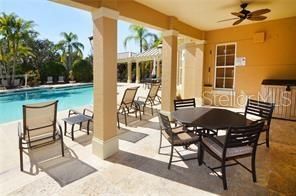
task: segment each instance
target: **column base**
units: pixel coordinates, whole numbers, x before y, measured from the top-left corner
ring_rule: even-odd
[[[136,83],[139,84],[141,82],[138,80],[136,80]]]
[[[94,137],[92,141],[92,150],[95,155],[102,159],[105,159],[109,157],[118,152],[119,148],[118,141],[118,137],[116,136],[108,140],[104,141]]]
[[[132,80],[127,80],[127,83],[132,83]]]

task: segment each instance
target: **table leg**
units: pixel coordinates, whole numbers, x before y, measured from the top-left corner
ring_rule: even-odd
[[[87,135],[89,135],[89,127],[90,121],[88,121],[87,124]]]
[[[74,125],[76,124],[73,124],[71,130],[71,136],[73,142],[74,139]]]
[[[64,130],[64,136],[66,136],[67,128],[67,124],[64,120],[64,128],[65,132]]]

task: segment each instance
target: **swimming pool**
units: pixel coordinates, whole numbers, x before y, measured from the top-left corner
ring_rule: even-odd
[[[22,105],[27,104],[33,103],[44,102],[52,100],[59,100],[58,107],[59,111],[91,104],[93,103],[93,85],[81,85],[77,86],[67,87],[52,88],[48,88],[28,90],[16,92],[0,93],[0,123],[3,123],[17,120],[22,119]]]

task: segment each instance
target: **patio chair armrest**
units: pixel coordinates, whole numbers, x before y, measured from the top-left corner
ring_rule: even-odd
[[[92,118],[93,118],[94,114],[95,113],[91,110],[86,108],[83,110],[83,114]]]
[[[21,124],[19,121],[18,126],[18,137],[21,138],[22,138],[23,134],[23,129]]]
[[[61,134],[62,135],[63,134],[62,131],[62,127],[60,123],[58,122],[56,122],[57,129],[60,135]]]
[[[71,115],[77,114],[81,114],[82,113],[73,109],[70,109],[68,115],[69,118]]]

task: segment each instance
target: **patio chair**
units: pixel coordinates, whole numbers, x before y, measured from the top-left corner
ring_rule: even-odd
[[[147,97],[143,97],[139,96],[135,102],[140,106],[140,110],[142,107],[143,116],[145,113],[145,107],[149,104],[151,109],[152,117],[153,115],[153,107],[155,104],[155,100],[158,99],[158,102],[161,103],[161,99],[158,93],[160,87],[160,83],[154,83],[156,84],[152,84],[148,94]],[[140,100],[141,99],[143,100]]]
[[[59,135],[61,142],[61,146],[62,156],[64,156],[64,149],[62,129],[60,125],[57,122],[57,108],[58,100],[53,102],[49,102],[27,105],[23,105],[23,127],[20,122],[18,125],[19,146],[20,158],[20,170],[23,171],[23,151],[26,149],[31,149],[44,146],[45,145],[50,144],[56,141],[56,135]]]
[[[58,79],[58,83],[65,83],[64,78],[64,76],[59,76]]]
[[[52,76],[48,76],[47,79],[46,85],[47,84],[53,84],[53,77]]]
[[[274,108],[274,104],[272,103],[271,103],[260,101],[249,99],[248,100],[245,109],[244,113],[243,113],[247,118],[247,115],[253,115],[262,119],[265,120],[265,123],[263,127],[262,132],[266,132],[266,137],[265,142],[259,143],[258,145],[266,144],[267,147],[269,147],[269,138],[270,126],[273,112]]]
[[[190,160],[197,159],[197,157],[191,158],[189,158],[185,159],[177,150],[177,152],[182,160],[178,160],[174,161],[172,159],[173,155],[174,147],[179,146],[187,147],[186,148],[192,144],[197,144],[199,140],[199,136],[195,134],[192,132],[188,132],[184,131],[182,126],[173,128],[171,126],[168,116],[162,115],[164,114],[158,113],[160,128],[160,141],[158,153],[160,154],[160,152],[161,148],[170,147],[171,147],[170,157],[168,165],[168,169],[170,169],[171,165],[172,162],[185,161]],[[170,146],[168,146],[162,147],[162,137],[166,138],[170,144]]]
[[[120,128],[119,117],[120,114],[124,115],[125,119],[125,126],[127,126],[127,115],[133,113],[135,113],[136,119],[137,117],[137,113],[139,110],[140,119],[141,121],[141,117],[140,106],[134,101],[138,88],[140,87],[135,87],[131,88],[127,88],[125,91],[120,104],[117,110],[117,116],[118,128]]]
[[[203,137],[200,142],[198,150],[199,166],[203,163],[210,169],[219,177],[223,180],[223,186],[226,191],[227,187],[226,172],[226,167],[235,165],[239,164],[248,171],[252,173],[253,181],[256,182],[256,172],[255,161],[257,144],[261,130],[264,124],[264,121],[258,121],[248,126],[244,127],[230,128],[227,131],[226,136],[222,136],[212,137],[214,136]],[[216,159],[221,162],[221,166],[217,167],[211,167],[207,166],[203,160],[204,150],[206,150],[210,155]],[[251,170],[237,160],[237,159],[247,157],[251,157]],[[216,170],[221,169],[222,175],[219,175]],[[233,161],[236,162],[226,165],[227,161]]]
[[[196,107],[196,103],[194,98],[190,98],[188,99],[175,99],[174,102],[174,109],[175,111],[181,109],[191,108],[195,108]],[[183,124],[175,120],[172,121],[175,122],[175,126],[181,125]]]
[[[13,86],[15,87],[19,87],[21,84],[21,80],[19,79],[15,79],[13,82]]]
[[[10,86],[8,84],[8,80],[6,79],[2,79],[1,82],[2,86],[6,87]]]

